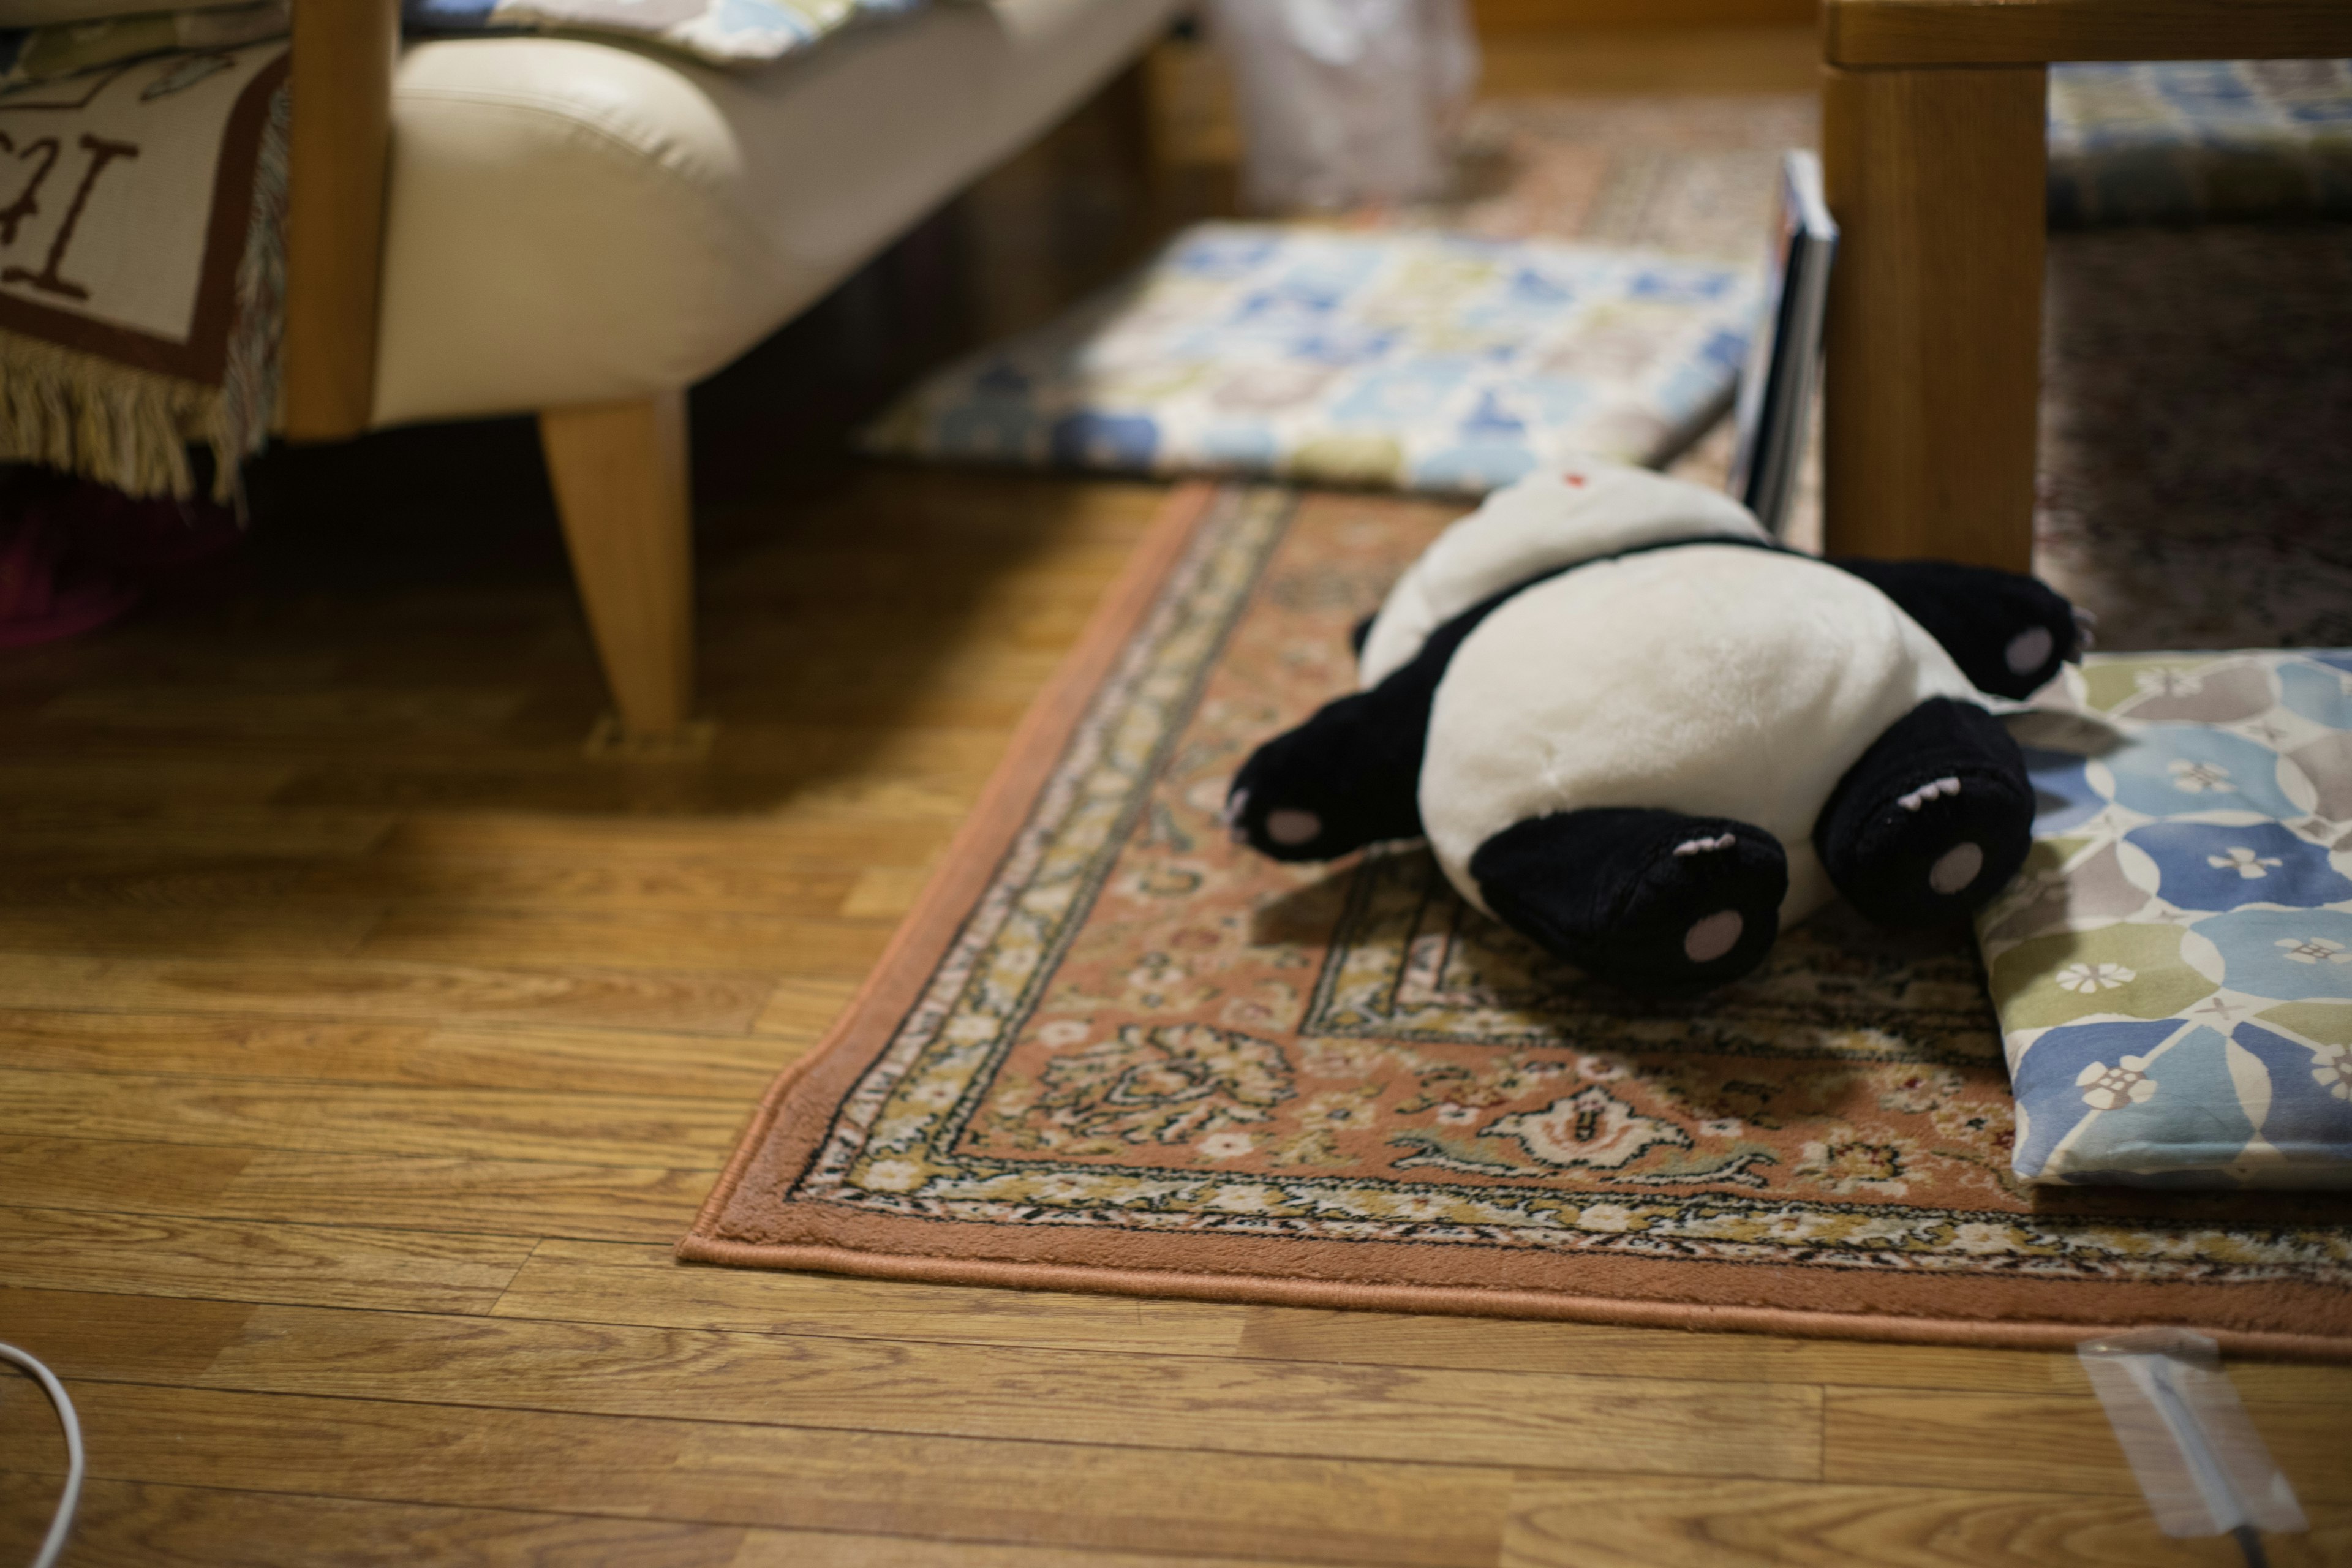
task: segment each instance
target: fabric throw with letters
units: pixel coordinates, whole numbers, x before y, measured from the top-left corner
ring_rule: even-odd
[[[1579,453],[1646,464],[1670,459],[1727,406],[1759,294],[1749,268],[1638,250],[1408,230],[1353,232],[1307,225],[1212,223],[1180,235],[1141,274],[1042,328],[944,369],[884,414],[865,437],[871,451],[942,460],[982,460],[1167,475],[1223,474],[1460,494],[1479,494]]]
[[[2352,1187],[2352,650],[2096,656],[2038,700],[2042,710],[2014,721],[2042,804],[2033,852],[2017,882],[1979,918],[1979,934],[2017,1099],[2013,1171],[2028,1182],[2179,1186]]]
[[[805,48],[857,22],[918,10],[925,0],[404,0],[404,26],[411,33],[506,31],[578,32],[614,36],[664,47],[712,65],[740,68],[767,64]]]
[[[147,56],[0,92],[0,458],[73,471],[134,495],[188,494],[195,488],[188,445],[212,448],[216,495],[230,493],[238,462],[264,443],[275,411],[281,324],[289,114],[287,45],[280,39],[236,47]]]

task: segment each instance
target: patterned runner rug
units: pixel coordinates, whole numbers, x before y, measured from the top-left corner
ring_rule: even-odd
[[[1330,868],[1277,866],[1229,844],[1216,819],[1229,776],[1252,746],[1349,685],[1347,629],[1457,510],[1395,498],[1196,487],[1182,491],[1025,726],[917,910],[826,1044],[778,1081],[680,1253],[692,1260],[971,1283],[1993,1344],[2060,1345],[2123,1323],[2189,1323],[2237,1351],[2352,1357],[2352,1203],[2341,1196],[2032,1190],[2011,1176],[2011,1103],[1982,974],[1965,931],[1927,940],[1873,931],[1836,907],[1785,935],[1760,973],[1698,1005],[1646,1004],[1582,979],[1461,905],[1419,848],[1392,848]]]

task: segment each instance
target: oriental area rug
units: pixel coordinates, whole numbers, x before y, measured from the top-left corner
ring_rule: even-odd
[[[1833,907],[1787,933],[1758,973],[1698,1003],[1643,1002],[1561,966],[1459,902],[1418,846],[1391,846],[1328,867],[1276,865],[1228,842],[1217,818],[1229,778],[1254,745],[1353,685],[1348,630],[1457,510],[1392,497],[1196,486],[1180,491],[1031,717],[914,913],[827,1041],[778,1080],[680,1252],[688,1260],[950,1282],[1985,1344],[2058,1346],[2121,1324],[2192,1325],[2237,1352],[2352,1357],[2352,1205],[2342,1195],[2033,1189],[2011,1175],[2014,1112],[1983,973],[1967,931],[1893,937]]]

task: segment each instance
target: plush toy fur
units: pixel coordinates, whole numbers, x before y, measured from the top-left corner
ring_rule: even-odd
[[[1380,839],[1425,835],[1441,868],[1465,898],[1572,963],[1642,991],[1687,994],[1737,977],[1759,963],[1780,928],[1838,893],[1883,923],[1920,926],[1965,917],[1997,892],[2024,859],[2033,806],[2020,752],[1978,697],[2024,697],[2078,647],[2072,606],[2032,578],[1952,563],[1827,562],[1779,547],[1743,509],[1718,493],[1635,468],[1592,463],[1523,479],[1451,528],[1407,571],[1361,636],[1360,689],[1261,747],[1236,776],[1226,812],[1237,837],[1279,859],[1327,859]]]

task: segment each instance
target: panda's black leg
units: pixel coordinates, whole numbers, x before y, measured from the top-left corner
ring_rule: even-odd
[[[1825,805],[1814,829],[1815,847],[1832,883],[1865,917],[1892,927],[1924,927],[1956,921],[1975,912],[2015,875],[2029,850],[2034,803],[2021,752],[2000,723],[1977,704],[1939,698],[1924,703],[1892,726],[1844,775]]]
[[[1413,658],[1370,689],[1335,700],[1297,727],[1261,745],[1239,770],[1229,790],[1223,818],[1235,838],[1275,858],[1293,861],[1330,859],[1378,840],[1419,837],[1423,831],[1418,801],[1419,780],[1433,696],[1454,651],[1505,594],[1467,610],[1430,635]],[[1351,634],[1360,653],[1373,620],[1368,617]]]
[[[1691,995],[1745,974],[1760,962],[1777,936],[1779,909],[1789,886],[1785,852],[1770,833],[1736,820],[1692,817],[1670,811],[1612,808],[1574,811],[1518,822],[1478,847],[1468,868],[1488,905],[1502,920],[1559,956],[1636,991],[1663,996]]]
[[[1992,568],[1934,561],[1883,561],[1837,557],[1828,563],[1876,585],[1938,640],[1970,681],[1981,690],[2015,699],[2025,698],[2053,677],[2062,664],[2080,655],[2084,637],[2072,604],[2035,578]]]
[[[1262,744],[1237,773],[1227,797],[1223,819],[1235,838],[1278,860],[1330,859],[1378,840],[1417,837],[1423,831],[1418,805],[1418,784],[1427,725],[1426,702],[1414,713],[1376,689],[1349,695],[1328,704],[1301,725]]]

